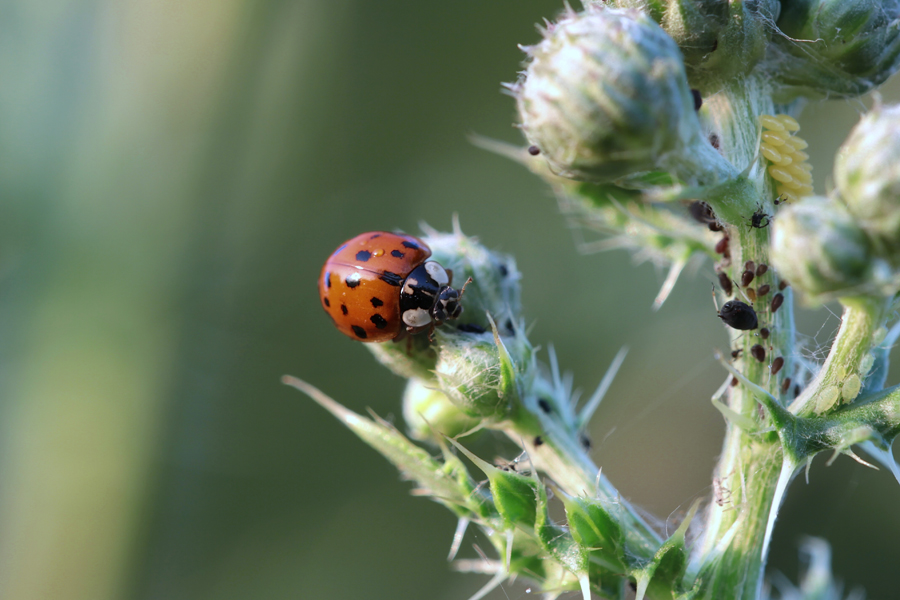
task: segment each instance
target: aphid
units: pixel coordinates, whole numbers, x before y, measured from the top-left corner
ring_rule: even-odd
[[[731,377],[731,381],[730,383],[731,387],[735,387],[739,384],[739,380],[735,377],[733,376]]]
[[[717,218],[713,210],[706,202],[698,201],[692,201],[688,208],[690,215],[699,223],[708,225],[717,224]]]
[[[742,330],[752,330],[758,328],[758,319],[756,313],[752,307],[738,300],[732,300],[725,303],[717,315],[726,325],[735,329]]]
[[[533,145],[528,147],[527,152],[532,156],[536,156],[540,154],[540,150],[537,146]]]
[[[553,411],[552,410],[550,402],[543,398],[538,399],[538,404],[540,408],[544,413],[549,414]]]
[[[592,447],[592,443],[589,437],[585,434],[581,434],[580,439],[580,441],[584,449],[589,451]]]
[[[736,360],[741,354],[743,349],[739,348],[737,349],[732,351],[731,354],[732,358]]]
[[[758,118],[763,130],[761,134],[760,152],[769,163],[768,173],[776,182],[775,187],[778,194],[775,204],[779,205],[782,201],[789,202],[811,194],[813,190],[811,172],[812,168],[808,161],[809,156],[803,151],[809,144],[795,134],[800,129],[797,121],[788,115],[763,115]]]
[[[694,102],[694,107],[695,111],[699,111],[702,106],[702,97],[700,91],[696,89],[690,89]]]
[[[787,281],[785,280],[781,280],[778,285],[778,289],[782,291],[788,287],[789,285]]]
[[[761,276],[765,274],[768,270],[768,265],[764,264],[766,263],[760,263],[756,269],[756,276]]]
[[[745,293],[747,297],[750,302],[755,302],[757,298],[756,290],[752,287],[748,287],[747,289],[746,287]]]
[[[731,279],[723,272],[719,272],[718,275],[719,284],[723,291],[726,296],[731,296],[733,293],[733,287]]]
[[[760,332],[760,337],[765,340],[769,338],[770,334],[770,330],[769,329],[764,327],[760,329],[759,334]]]
[[[342,244],[326,261],[319,279],[319,291],[322,305],[340,331],[351,338],[366,342],[383,342],[427,330],[431,331],[445,321],[458,318],[462,311],[460,299],[469,280],[459,291],[451,287],[452,273],[435,261],[428,261],[431,252],[426,244],[413,236],[384,232],[369,232],[357,236]]]
[[[709,140],[710,144],[717,150],[720,150],[720,141],[718,135],[712,132],[709,136]]]
[[[749,271],[753,271],[756,269],[756,265],[754,261],[750,260],[747,260],[744,265],[744,269]]]
[[[769,292],[771,288],[769,284],[763,284],[757,288],[757,294],[760,298],[764,296]]]
[[[760,362],[764,362],[765,360],[766,354],[765,350],[762,345],[757,344],[752,346],[750,350],[751,355]]]
[[[543,441],[541,436],[536,436],[534,439],[533,444],[536,447],[540,447],[543,443]]]
[[[757,209],[750,218],[750,224],[751,228],[756,228],[761,229],[767,227],[771,222],[771,215],[766,214],[763,210],[762,205],[758,205]]]
[[[770,311],[774,314],[783,303],[784,301],[784,297],[782,293],[778,293],[773,296],[770,306]]]
[[[754,278],[754,272],[751,270],[747,270],[742,273],[741,280],[741,287],[745,287],[749,286],[752,282]]]
[[[785,361],[783,357],[778,357],[774,359],[771,368],[771,374],[776,375],[780,371],[783,366]]]
[[[792,382],[790,377],[786,377],[788,378],[785,378],[781,386],[781,391],[782,393],[786,393],[790,387]]]
[[[729,251],[729,237],[725,234],[716,244],[714,249],[717,254],[727,255]]]

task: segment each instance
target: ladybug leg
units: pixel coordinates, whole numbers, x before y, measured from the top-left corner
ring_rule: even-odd
[[[435,328],[435,324],[433,320],[430,325],[428,336],[428,339],[430,343],[434,343],[434,338],[433,336]]]

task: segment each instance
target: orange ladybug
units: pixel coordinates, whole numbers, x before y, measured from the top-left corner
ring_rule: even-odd
[[[366,342],[381,342],[401,338],[407,334],[430,330],[448,320],[458,318],[463,310],[459,300],[465,288],[458,290],[451,287],[452,273],[435,261],[428,261],[432,251],[425,243],[413,236],[384,232],[368,232],[354,237],[338,247],[326,261],[319,279],[319,293],[324,308],[340,331],[352,338]]]

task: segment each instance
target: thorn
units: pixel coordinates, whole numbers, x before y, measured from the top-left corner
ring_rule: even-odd
[[[460,517],[452,541],[450,551],[448,557],[448,561],[452,561],[455,557],[461,545],[461,543],[470,521],[464,517]]]
[[[678,260],[672,264],[668,274],[659,292],[653,302],[651,310],[658,311],[669,296],[673,290],[678,279],[687,262],[686,260]]]

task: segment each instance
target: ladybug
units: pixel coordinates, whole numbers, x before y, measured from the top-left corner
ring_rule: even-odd
[[[321,273],[318,286],[322,305],[340,331],[351,338],[366,342],[380,342],[397,339],[426,330],[431,331],[445,321],[458,318],[463,310],[459,300],[466,286],[458,290],[451,287],[452,273],[435,261],[428,261],[432,251],[424,242],[412,236],[386,232],[369,232],[358,235],[338,247],[326,261]]]

